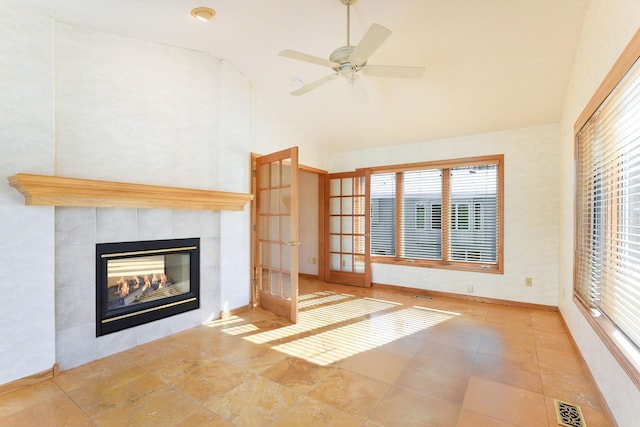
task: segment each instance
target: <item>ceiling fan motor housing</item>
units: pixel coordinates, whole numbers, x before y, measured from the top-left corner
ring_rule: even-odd
[[[356,46],[343,46],[333,51],[330,55],[329,60],[337,64],[333,69],[337,72],[342,73],[348,72],[346,73],[358,72],[366,63],[358,65],[351,62],[350,57]]]

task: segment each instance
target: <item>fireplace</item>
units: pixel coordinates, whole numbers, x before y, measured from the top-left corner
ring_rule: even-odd
[[[96,244],[96,336],[100,336],[174,315],[199,308],[199,238],[127,242]]]

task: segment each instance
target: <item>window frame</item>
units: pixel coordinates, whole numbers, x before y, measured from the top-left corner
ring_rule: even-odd
[[[609,318],[598,310],[591,307],[580,295],[578,279],[578,257],[577,252],[581,243],[579,239],[581,234],[579,230],[580,225],[577,217],[581,211],[578,205],[578,135],[583,128],[598,111],[607,98],[616,88],[626,74],[640,58],[640,30],[638,30],[626,47],[583,110],[574,124],[574,252],[573,281],[572,285],[574,302],[589,324],[638,389],[640,389],[640,351]],[[600,242],[601,245],[607,242]]]
[[[401,225],[402,211],[402,183],[401,179],[396,178],[396,190],[395,194],[396,204],[396,233],[395,240],[396,254],[392,256],[384,256],[371,254],[371,263],[402,265],[431,268],[499,274],[504,274],[504,154],[493,155],[426,162],[382,166],[367,169],[370,174],[395,173],[397,177],[404,172],[428,169],[441,169],[443,173],[443,190],[441,203],[436,204],[440,207],[440,228],[433,227],[433,218],[431,218],[431,230],[440,230],[442,234],[441,240],[443,259],[435,260],[404,257],[398,255],[400,246],[403,238]],[[450,260],[450,232],[451,204],[449,192],[449,176],[445,171],[459,167],[481,166],[484,165],[497,165],[497,201],[496,211],[498,217],[496,221],[496,264],[460,261]],[[472,204],[467,202],[467,225],[469,230],[474,230],[475,221]],[[366,190],[370,193],[370,189]],[[429,204],[432,208],[433,204]]]

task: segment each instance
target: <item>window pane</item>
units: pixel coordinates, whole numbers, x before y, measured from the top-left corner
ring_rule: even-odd
[[[370,219],[371,223],[371,237],[370,241],[371,249],[371,255],[380,255],[395,256],[395,246],[396,224],[395,216],[396,206],[396,184],[395,173],[387,173],[383,174],[373,174],[370,179],[371,191],[370,197],[372,214]]]
[[[485,263],[495,263],[497,259],[497,205],[497,164],[454,168],[450,169],[450,238],[451,242],[450,253],[450,260],[459,261]]]
[[[441,259],[441,243],[442,237],[440,228],[431,228],[432,222],[426,215],[431,215],[433,205],[441,207],[442,199],[442,171],[438,168],[429,170],[409,171],[403,173],[403,197],[402,201],[403,211],[402,235],[404,240],[401,245],[403,257],[411,258],[437,260]]]

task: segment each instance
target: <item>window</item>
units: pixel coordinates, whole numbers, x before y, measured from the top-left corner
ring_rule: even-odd
[[[397,263],[502,273],[502,255],[500,251],[502,238],[502,156],[489,156],[480,158],[454,160],[450,161],[385,167],[372,170],[370,182],[370,201],[372,208],[376,206],[376,221],[371,220],[371,253],[373,262]]]
[[[640,52],[630,55],[627,49],[606,80],[614,87],[601,87],[590,104],[598,107],[588,107],[576,123],[576,223],[574,291],[579,305],[603,340],[634,381],[640,388],[640,376],[637,363],[632,362],[633,352],[637,358],[640,347],[640,119]],[[635,49],[640,51],[640,36],[636,35]]]

